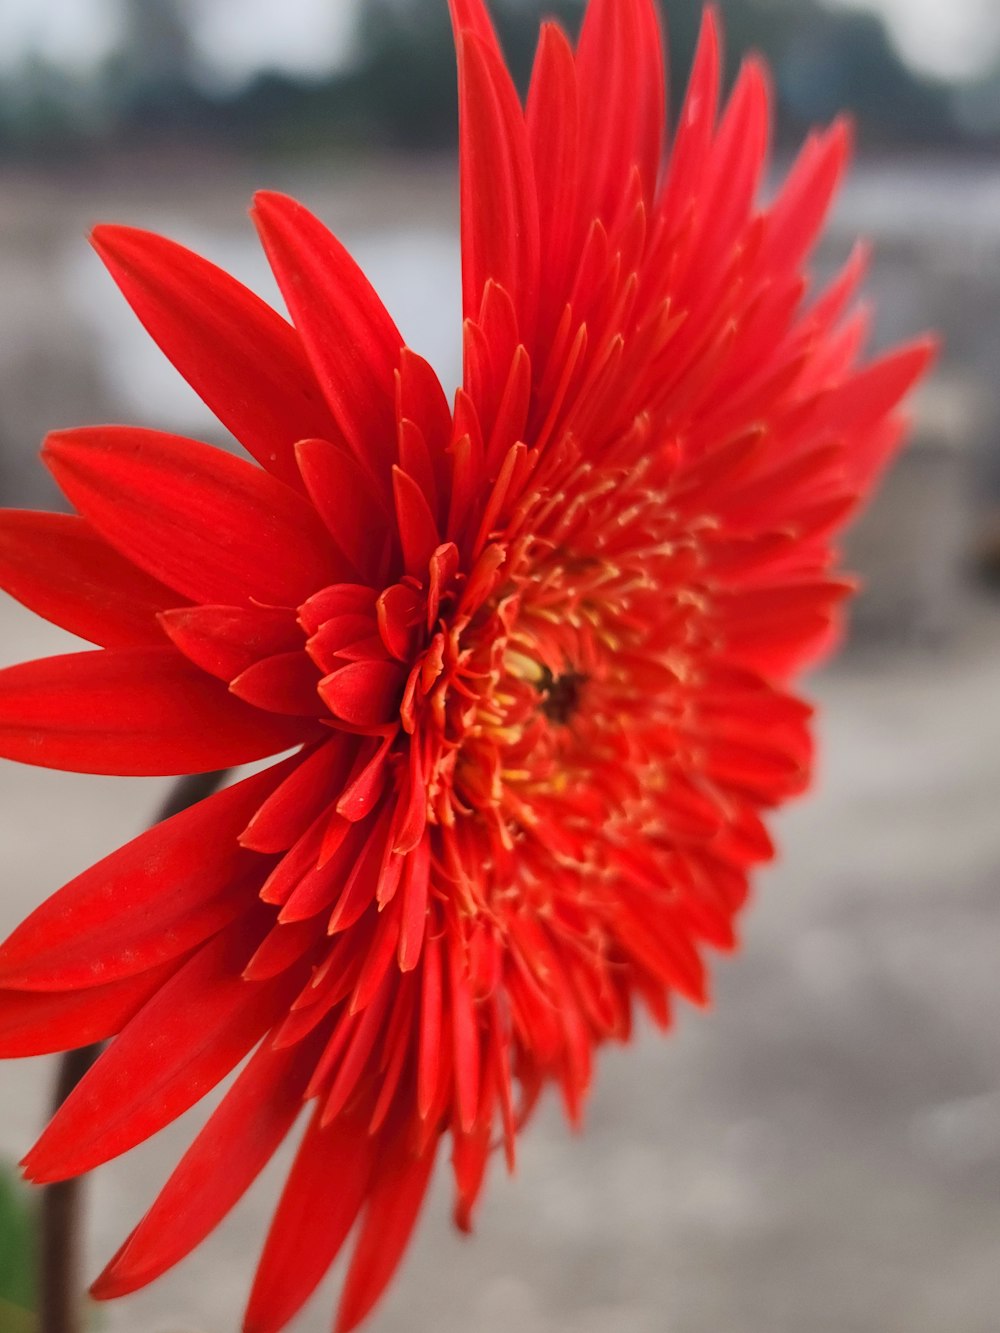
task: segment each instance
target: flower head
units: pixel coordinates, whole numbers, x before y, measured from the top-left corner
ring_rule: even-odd
[[[452,406],[341,245],[297,202],[263,193],[253,214],[292,319],[290,324],[213,266],[169,241],[124,227],[98,227],[93,244],[149,333],[255,461],[151,430],[99,426],[50,435],[44,453],[75,514],[5,513],[0,521],[0,581],[31,608],[99,647],[0,672],[0,754],[72,771],[142,775],[209,771],[292,752],[115,851],[43,904],[0,949],[0,1050],[18,1056],[115,1038],[26,1158],[28,1176],[47,1182],[88,1170],[155,1133],[251,1056],[152,1207],[96,1283],[97,1296],[117,1296],[151,1281],[199,1243],[239,1198],[307,1105],[307,1124],[256,1273],[245,1327],[270,1333],[294,1315],[354,1231],[338,1327],[353,1328],[376,1301],[404,1251],[443,1139],[450,1139],[458,1225],[467,1228],[496,1138],[513,1164],[516,1135],[543,1087],[554,1082],[576,1120],[601,1043],[628,1040],[637,1006],[666,1027],[674,996],[705,1002],[705,949],[730,949],[752,867],[773,854],[762,816],[809,782],[809,710],[788,683],[832,645],[849,582],[833,573],[832,537],[869,493],[902,436],[897,403],[929,360],[925,341],[862,364],[865,318],[852,302],[865,262],[859,251],[821,294],[809,292],[802,272],[849,152],[843,123],[812,136],[772,204],[757,203],[769,135],[767,72],[750,58],[719,118],[717,23],[707,14],[681,119],[666,152],[663,63],[652,0],[591,0],[576,51],[555,24],[543,28],[526,108],[521,107],[481,0],[451,0],[459,54],[465,372]]]

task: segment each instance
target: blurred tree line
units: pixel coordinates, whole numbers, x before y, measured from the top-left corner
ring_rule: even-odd
[[[316,81],[263,73],[242,89],[223,91],[214,85],[197,58],[179,0],[130,0],[118,50],[92,78],[80,80],[35,61],[0,84],[0,154],[20,156],[61,153],[72,156],[97,148],[133,148],[153,141],[263,151],[310,151],[320,147],[442,149],[454,143],[456,119],[454,56],[444,0],[364,0],[359,7],[355,56],[349,67]],[[937,147],[1000,143],[1000,68],[976,85],[959,85],[919,78],[899,59],[878,16],[862,11],[828,11],[816,0],[722,0],[730,77],[746,50],[762,51],[774,70],[778,136],[797,137],[806,124],[827,120],[845,106],[854,112],[866,145]],[[573,32],[578,28],[584,0],[493,0],[492,8],[511,64],[522,87],[526,84],[540,16],[555,16]],[[675,106],[682,94],[700,22],[701,0],[664,0],[669,23],[670,89]]]

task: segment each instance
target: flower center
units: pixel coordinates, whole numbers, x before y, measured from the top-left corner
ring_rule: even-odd
[[[537,687],[541,697],[541,710],[548,719],[557,724],[567,724],[576,712],[580,704],[582,690],[588,679],[584,673],[570,669],[556,676],[548,667],[544,667],[541,681]]]
[[[435,670],[413,733],[425,759],[429,822],[438,828],[441,869],[451,875],[462,909],[494,918],[510,904],[529,900],[542,913],[568,875],[575,895],[604,894],[612,848],[627,845],[638,827],[653,837],[662,822],[656,807],[678,761],[685,762],[691,664],[705,627],[698,550],[680,535],[660,478],[648,463],[630,468],[579,468],[523,503],[510,527],[480,557],[496,574],[476,606],[456,604],[456,614],[429,652]]]

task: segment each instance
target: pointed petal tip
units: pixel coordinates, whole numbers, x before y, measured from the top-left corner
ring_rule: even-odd
[[[268,190],[258,190],[253,195],[248,214],[254,226],[261,237],[273,227],[282,213],[287,213],[296,202],[290,197],[279,192]]]
[[[260,221],[266,222],[280,214],[298,210],[304,210],[304,206],[293,197],[283,192],[269,189],[262,189],[254,192],[249,212],[256,225]]]
[[[113,276],[116,268],[134,267],[145,259],[150,260],[165,247],[180,250],[185,248],[149,229],[120,223],[97,223],[88,231],[86,239]]]
[[[103,260],[105,251],[111,248],[109,242],[113,243],[113,237],[107,234],[115,230],[114,224],[97,224],[90,229],[86,237],[87,241]]]
[[[931,330],[917,337],[911,344],[913,354],[923,361],[923,369],[927,369],[939,356],[943,346],[943,338],[938,332]]]
[[[854,114],[849,111],[841,111],[835,117],[830,126],[830,133],[841,143],[846,156],[850,156],[855,146],[857,135],[857,123]]]
[[[717,0],[712,0],[703,6],[699,36],[699,42],[703,42],[717,55],[720,51],[724,33],[723,21],[720,6]]]
[[[87,1294],[90,1299],[96,1302],[101,1302],[115,1299],[119,1294],[112,1279],[103,1272],[87,1289]]]
[[[892,369],[898,373],[899,385],[896,406],[902,406],[902,400],[918,387],[932,369],[941,351],[943,343],[942,337],[934,331],[928,331],[908,341],[890,349],[870,365],[877,373]]]
[[[40,458],[51,471],[63,464],[70,464],[73,460],[93,451],[99,432],[106,429],[121,430],[121,427],[102,427],[63,427],[50,430],[43,438],[39,453]]]
[[[67,446],[72,447],[73,436],[77,432],[72,428],[56,428],[48,432],[43,438],[40,451],[42,457],[50,456],[64,451]]]
[[[460,36],[471,32],[498,51],[499,45],[487,5],[481,0],[448,0],[453,29],[456,36],[456,44]]]
[[[44,1169],[44,1165],[40,1165],[35,1149],[32,1149],[18,1164],[23,1179],[28,1185],[39,1186],[56,1183],[60,1178],[58,1174]]]
[[[31,1149],[18,1164],[24,1181],[33,1186],[45,1186],[64,1182],[82,1177],[87,1173],[63,1169],[58,1159],[51,1151],[48,1142],[51,1125],[45,1129]]]
[[[113,1300],[129,1294],[145,1284],[141,1275],[132,1274],[130,1277],[121,1271],[123,1259],[127,1252],[129,1243],[127,1240],[88,1288],[89,1298],[100,1302]]]
[[[98,223],[90,229],[87,238],[92,247],[103,257],[105,253],[114,254],[120,247],[119,242],[131,240],[138,241],[152,234],[143,229],[118,223]]]

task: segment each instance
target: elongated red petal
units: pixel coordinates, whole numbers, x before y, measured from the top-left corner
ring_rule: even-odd
[[[75,878],[41,905],[0,945],[0,987],[57,991],[104,985],[153,967],[194,947],[253,903],[256,887],[247,880],[262,863],[239,845],[236,838],[252,813],[287,775],[293,760],[251,777],[152,827]]]
[[[302,633],[291,611],[261,607],[197,606],[167,611],[159,617],[162,629],[181,652],[203,670],[224,681],[230,682],[261,659],[302,646]]]
[[[839,120],[823,137],[818,137],[803,150],[771,211],[768,230],[767,256],[789,268],[800,264],[812,247],[839,185],[851,150],[851,128],[847,120]]]
[[[311,1120],[297,1154],[273,1220],[258,1268],[243,1325],[243,1333],[278,1333],[308,1299],[338,1253],[364,1201],[379,1141],[369,1136],[365,1121],[344,1121],[322,1128],[318,1110]]]
[[[240,837],[242,844],[261,853],[283,852],[292,847],[320,815],[332,808],[343,787],[354,757],[356,742],[351,738],[337,735],[304,756],[282,783],[254,814]]]
[[[405,671],[398,663],[384,661],[364,661],[350,664],[340,668],[322,680],[319,687],[321,696],[333,713],[344,721],[363,728],[373,728],[392,723],[405,677]]]
[[[32,511],[7,510],[0,512],[0,586],[29,609],[78,636],[105,647],[161,644],[163,635],[156,622],[157,613],[179,601],[178,594],[130,563],[99,537],[84,520],[76,516]]]
[[[293,449],[296,440],[328,432],[331,416],[294,329],[258,297],[219,268],[176,243],[139,229],[106,225],[95,228],[91,241],[133,310],[164,353],[224,425],[264,468],[292,486],[300,485]]]
[[[655,192],[665,128],[665,78],[658,20],[651,0],[590,0],[585,15],[577,57],[581,100],[581,141],[584,157],[581,171],[591,206],[587,214],[611,223],[627,198],[630,173],[638,167],[646,202],[651,203]]]
[[[464,31],[469,31],[478,37],[499,56],[501,54],[495,30],[492,23],[487,6],[483,0],[448,0],[456,37]]]
[[[47,992],[0,989],[0,1058],[19,1058],[71,1050],[116,1035],[182,964],[183,959],[178,958],[153,969],[109,984],[78,991]]]
[[[282,1012],[294,992],[284,976],[272,982],[249,983],[239,975],[254,945],[248,945],[241,930],[233,928],[207,944],[159,990],[130,1022],[67,1099],[22,1164],[27,1178],[38,1183],[64,1179],[85,1172],[136,1145],[179,1116],[213,1087],[245,1056]]]
[[[265,1040],[189,1148],[149,1210],[89,1290],[99,1300],[116,1298],[144,1286],[183,1258],[211,1232],[239,1200],[289,1132],[302,1106],[302,1095],[316,1051],[316,1041],[307,1040],[300,1045],[277,1051]]]
[[[579,259],[581,209],[579,100],[574,55],[565,34],[556,24],[544,24],[535,61],[526,114],[538,197],[541,253],[544,257],[540,277],[542,295],[541,332],[551,336],[565,308],[572,264]]]
[[[425,496],[415,481],[398,467],[393,467],[393,486],[397,523],[404,556],[404,566],[407,573],[418,577],[425,576],[431,556],[442,541],[433,514]]]
[[[314,505],[329,531],[335,544],[356,571],[375,580],[384,566],[391,511],[384,491],[372,480],[369,469],[358,462],[347,449],[324,440],[306,439],[297,444],[297,457],[302,476]]]
[[[304,651],[299,650],[267,657],[249,667],[231,682],[230,688],[234,695],[260,708],[292,716],[316,717],[324,712],[317,690],[321,674]]]
[[[360,462],[381,477],[395,452],[395,374],[403,341],[387,311],[360,269],[333,235],[304,206],[278,193],[262,192],[256,196],[253,217],[286,302],[344,440]]]
[[[419,1215],[434,1164],[434,1147],[417,1156],[410,1151],[405,1138],[400,1136],[380,1163],[351,1260],[336,1319],[335,1333],[350,1333],[374,1307],[401,1262]]]
[[[932,339],[922,338],[890,352],[861,370],[836,391],[831,413],[832,425],[842,430],[859,430],[869,426],[893,409],[927,367],[935,355],[937,343]]]
[[[463,287],[465,318],[478,319],[486,284],[492,279],[515,300],[522,342],[529,343],[537,310],[540,259],[538,204],[526,125],[514,85],[498,54],[480,38],[465,32],[459,35],[460,119]]]
[[[50,434],[43,455],[67,497],[111,545],[140,567],[194,601],[241,605],[253,599],[271,605],[295,606],[334,578],[335,561],[328,540],[311,507],[295,492],[254,465],[204,444],[159,432],[122,427],[95,427]]]
[[[276,716],[248,706],[169,648],[107,649],[36,660],[0,671],[0,757],[69,771],[131,776],[163,776],[212,771],[254,761],[315,737],[317,726],[306,719]]]

